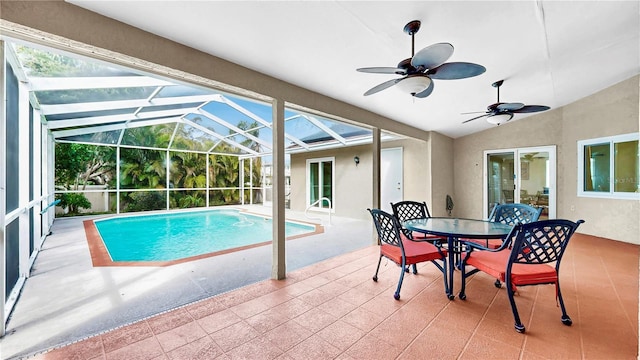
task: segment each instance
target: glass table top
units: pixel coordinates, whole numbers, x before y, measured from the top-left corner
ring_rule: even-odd
[[[472,238],[486,238],[503,237],[509,234],[513,226],[500,223],[481,220],[449,218],[427,218],[425,219],[416,219],[405,221],[402,225],[409,230],[443,236],[463,237]]]

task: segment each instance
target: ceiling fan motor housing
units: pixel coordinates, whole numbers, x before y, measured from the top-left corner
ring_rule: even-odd
[[[497,107],[501,104],[503,103],[498,102],[493,104],[492,104],[487,107],[487,110],[492,112],[497,110]]]
[[[411,58],[407,58],[398,63],[397,68],[401,69],[405,69],[407,74],[412,73],[410,72],[415,72],[415,68],[411,65]],[[403,75],[403,73],[397,72],[398,74]]]

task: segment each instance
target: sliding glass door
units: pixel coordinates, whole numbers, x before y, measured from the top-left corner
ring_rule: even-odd
[[[556,150],[555,146],[508,149],[485,151],[485,172],[484,217],[487,218],[495,204],[514,203],[524,203],[543,208],[541,218],[555,218],[556,208]]]

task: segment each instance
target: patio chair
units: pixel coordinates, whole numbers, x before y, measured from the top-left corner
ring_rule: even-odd
[[[516,203],[514,204],[499,204],[494,207],[489,217],[489,221],[501,223],[514,226],[515,225],[529,223],[538,220],[542,211],[542,208],[537,208],[533,206],[525,204]],[[498,238],[493,239],[460,239],[466,242],[470,242],[479,244],[491,249],[498,249],[502,244],[504,239]]]
[[[429,210],[425,202],[420,202],[408,200],[395,203],[390,203],[392,208],[393,214],[400,224],[402,232],[410,239],[418,241],[425,241],[442,243],[447,241],[445,237],[417,232],[411,231],[405,228],[402,224],[406,221],[416,219],[421,219],[431,217]],[[417,273],[417,269],[414,263],[413,269],[415,274]],[[408,266],[404,271],[409,272]]]
[[[498,204],[493,208],[489,217],[489,221],[502,223],[513,226],[520,224],[530,223],[538,220],[542,210],[542,208],[538,208],[525,204],[516,203],[514,204]],[[474,243],[482,245],[485,248],[492,249],[496,249],[501,247],[503,243],[503,238],[475,239],[468,239],[466,238],[461,240],[467,243]],[[502,286],[501,282],[498,278],[493,285],[499,288]],[[458,262],[458,268],[461,267]]]
[[[518,333],[525,333],[525,328],[520,319],[514,297],[517,286],[522,286],[546,284],[554,284],[556,288],[556,297],[559,302],[562,312],[562,324],[569,326],[573,323],[566,311],[559,283],[559,271],[564,252],[571,237],[583,220],[575,222],[559,219],[545,220],[516,225],[511,232],[502,246],[497,249],[487,249],[482,247],[482,251],[473,251],[478,245],[472,242],[468,245],[472,248],[463,255],[461,271],[462,275],[461,290],[458,297],[462,300],[466,299],[465,288],[467,278],[478,271],[484,272],[506,283],[506,288],[515,321],[515,328]],[[466,272],[465,265],[475,267],[472,271]],[[554,267],[549,263],[555,263]]]
[[[420,202],[407,200],[395,203],[391,203],[393,214],[397,219],[404,234],[409,238],[415,240],[426,240],[432,242],[437,241],[441,242],[443,241],[447,242],[445,237],[410,231],[401,225],[406,221],[416,219],[422,219],[431,217],[429,210],[425,202]]]
[[[443,273],[445,292],[449,294],[448,287],[446,266],[447,250],[437,245],[424,241],[414,241],[409,238],[403,233],[396,217],[380,209],[367,209],[372,216],[377,232],[380,243],[380,256],[373,280],[377,283],[381,261],[384,256],[388,259],[401,266],[400,276],[394,298],[400,300],[400,291],[402,286],[405,270],[409,265],[413,265],[414,273],[417,273],[416,264],[427,261],[431,262]]]

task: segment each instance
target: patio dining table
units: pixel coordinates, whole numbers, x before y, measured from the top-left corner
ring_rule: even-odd
[[[407,230],[440,236],[447,238],[448,261],[448,280],[449,284],[447,292],[447,296],[452,301],[455,297],[453,287],[454,260],[456,255],[462,252],[462,247],[459,239],[464,238],[476,239],[497,238],[505,238],[511,230],[513,226],[500,223],[483,220],[451,218],[443,218],[429,217],[431,218],[415,219],[406,221],[402,224]]]

